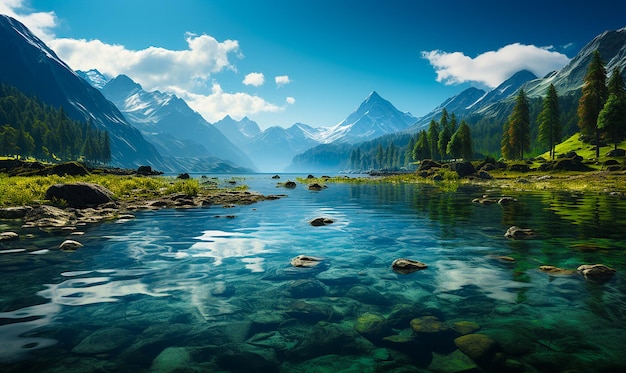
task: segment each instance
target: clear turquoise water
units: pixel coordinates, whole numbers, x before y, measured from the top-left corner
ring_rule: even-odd
[[[31,230],[32,237],[0,244],[0,368],[6,372],[43,371],[229,371],[333,372],[489,371],[623,371],[625,367],[626,287],[622,276],[626,268],[626,200],[608,196],[580,196],[564,194],[519,194],[513,206],[472,204],[471,200],[487,192],[476,188],[462,188],[453,193],[426,186],[375,184],[332,184],[321,192],[308,191],[301,183],[294,190],[279,188],[269,175],[248,176],[243,182],[263,194],[286,194],[285,198],[245,206],[140,212],[132,219],[85,227],[85,235],[72,237],[85,245],[73,253],[53,249],[68,236]],[[484,357],[472,361],[456,348],[454,324],[466,320],[481,326],[475,333],[487,335],[497,344]],[[605,263],[618,271],[610,282],[596,284],[577,275],[549,275],[537,269],[544,264],[571,270],[583,264]],[[450,329],[436,333],[413,333],[409,321],[426,316],[435,316]],[[400,257],[422,260],[429,268],[408,275],[394,274],[389,265]],[[502,235],[511,224],[537,230],[540,239],[513,242]],[[322,264],[313,268],[292,268],[289,260],[300,253],[323,258]],[[379,327],[366,333],[355,325],[371,314],[378,315]],[[307,221],[317,217],[330,217],[334,224],[312,228]],[[0,231],[17,230],[16,222],[0,221]]]

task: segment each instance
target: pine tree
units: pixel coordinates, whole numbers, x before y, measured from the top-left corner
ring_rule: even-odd
[[[438,159],[439,157],[438,145],[439,133],[439,126],[437,122],[433,120],[431,120],[427,134],[428,136],[428,143],[430,151],[430,155],[431,159]]]
[[[431,154],[428,140],[428,136],[427,131],[423,130],[418,134],[418,139],[414,146],[412,155],[414,160],[419,161],[424,159],[431,158]]]
[[[582,89],[582,95],[580,99],[577,112],[579,119],[578,123],[583,137],[587,142],[593,137],[595,138],[596,152],[596,158],[599,158],[600,146],[600,131],[597,125],[599,114],[603,107],[608,97],[608,90],[606,84],[606,71],[598,51],[596,50],[587,71]]]
[[[603,108],[599,114],[598,119],[598,128],[605,133],[605,139],[610,143],[614,143],[614,149],[617,149],[618,144],[626,137],[626,100],[614,94],[611,94]]]
[[[545,144],[549,147],[550,158],[554,160],[555,154],[555,147],[558,142],[560,142],[562,135],[562,128],[560,120],[560,113],[558,97],[555,87],[551,84],[548,89],[546,96],[543,101],[543,107],[538,117],[539,128],[538,137],[538,141]]]
[[[441,131],[440,131],[437,146],[439,153],[440,154],[442,159],[445,159],[446,157],[447,152],[448,144],[452,136],[452,134],[450,130],[449,124],[446,123],[446,125],[442,125],[440,124]]]
[[[530,148],[530,121],[529,104],[527,98],[522,88],[520,90],[516,98],[516,103],[509,117],[506,126],[506,134],[503,138],[502,151],[504,156],[508,158],[505,154],[505,151],[509,157],[523,159],[524,157],[524,151],[528,151]],[[506,138],[506,143],[504,143],[504,138]]]
[[[466,161],[472,160],[473,156],[473,149],[470,129],[466,122],[463,120],[457,131],[453,134],[451,139],[448,145],[447,152],[454,158],[462,158]]]

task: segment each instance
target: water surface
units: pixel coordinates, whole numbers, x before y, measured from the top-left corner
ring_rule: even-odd
[[[85,245],[74,253],[54,250],[67,236],[43,231],[19,231],[15,221],[0,222],[0,231],[18,230],[23,238],[0,245],[0,365],[3,371],[186,371],[281,371],[285,372],[362,371],[458,371],[466,368],[487,371],[614,371],[626,368],[623,352],[626,345],[625,285],[626,201],[604,195],[538,194],[513,195],[519,202],[506,206],[471,203],[486,192],[476,187],[463,187],[455,192],[444,192],[432,186],[405,184],[333,184],[319,192],[308,191],[301,183],[294,189],[278,188],[270,175],[250,175],[236,181],[264,194],[286,194],[285,198],[244,206],[137,212],[136,218],[84,227],[82,236],[72,236]],[[470,333],[487,335],[496,344],[482,357],[471,360],[453,342],[464,333],[457,322],[472,322],[479,328]],[[549,275],[539,270],[540,265],[552,265],[565,269],[601,262],[618,270],[616,277],[605,283],[592,282],[577,274]],[[389,266],[396,258],[410,258],[427,263],[428,269],[406,275],[394,273]],[[512,225],[536,229],[539,239],[513,242],[502,235]],[[410,321],[433,315],[442,325],[439,331],[428,333],[412,331]],[[293,268],[289,259],[301,254],[323,258],[316,268]],[[329,217],[335,223],[314,228],[307,223],[315,217]]]

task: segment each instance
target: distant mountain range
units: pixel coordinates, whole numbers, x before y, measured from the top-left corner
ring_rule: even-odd
[[[374,139],[381,136],[406,130],[415,122],[416,118],[409,114],[401,112],[375,92],[371,92],[359,106],[345,119],[333,127],[314,127],[301,123],[297,123],[288,128],[274,126],[262,131],[256,123],[247,118],[237,121],[228,116],[213,124],[232,142],[241,148],[250,158],[254,160],[261,171],[270,172],[277,172],[282,171],[290,164],[294,156],[320,144],[337,143],[344,143],[351,144]]]
[[[185,101],[172,94],[156,91],[148,92],[126,75],[121,75],[109,80],[95,69],[86,72],[78,71],[77,73],[101,91],[105,97],[115,104],[133,126],[140,130],[143,136],[156,147],[159,152],[164,158],[185,166],[185,170],[189,172],[199,172],[206,171],[207,164],[215,163],[211,170],[218,166],[222,171],[225,165],[230,164],[231,171],[249,171],[255,169],[254,163],[236,146],[232,143],[217,129],[205,120],[201,115],[190,108]]]
[[[238,121],[228,116],[213,124],[209,123],[187,105],[185,101],[171,94],[157,91],[147,92],[130,77],[122,75],[109,80],[97,71],[74,72],[51,50],[22,24],[10,17],[1,15],[0,23],[0,81],[14,86],[27,95],[36,96],[46,104],[63,108],[73,119],[92,122],[96,126],[109,132],[112,150],[112,163],[117,166],[132,167],[145,164],[164,171],[245,172],[255,170],[267,172],[280,172],[290,166],[294,170],[292,160],[297,154],[299,166],[315,168],[315,162],[337,165],[331,171],[339,171],[345,163],[346,153],[365,142],[369,148],[381,137],[389,145],[390,135],[401,134],[406,143],[407,134],[413,134],[426,127],[431,120],[438,120],[444,108],[459,118],[504,118],[511,109],[516,94],[522,87],[530,98],[543,98],[549,85],[554,84],[559,96],[578,95],[593,51],[598,50],[610,75],[614,67],[620,67],[626,76],[626,28],[602,33],[588,44],[563,68],[540,78],[528,71],[520,71],[489,92],[475,88],[469,88],[446,100],[424,116],[418,117],[400,111],[373,90],[358,107],[337,125],[330,127],[316,127],[301,123],[297,123],[288,128],[276,126],[261,130],[258,124],[246,117]],[[323,153],[334,158],[332,162],[325,162]],[[306,153],[317,158],[308,163]]]
[[[71,118],[81,121],[91,121],[97,128],[108,131],[110,135],[112,163],[117,166],[134,167],[141,165],[150,165],[159,170],[170,169],[166,164],[154,146],[145,140],[137,129],[131,126],[114,104],[109,101],[97,90],[80,77],[37,37],[21,23],[7,15],[0,15],[0,49],[2,57],[0,61],[0,81],[15,87],[25,94],[38,97],[42,102],[55,107],[62,107]]]

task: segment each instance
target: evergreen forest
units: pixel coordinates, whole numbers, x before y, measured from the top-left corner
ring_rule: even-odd
[[[27,96],[14,87],[4,84],[0,84],[0,156],[6,156],[18,158],[26,158],[31,157],[46,161],[58,161],[79,160],[87,162],[104,164],[109,162],[111,158],[110,141],[108,132],[96,129],[90,122],[81,122],[71,119],[62,108],[55,108],[42,103],[36,98]]]

